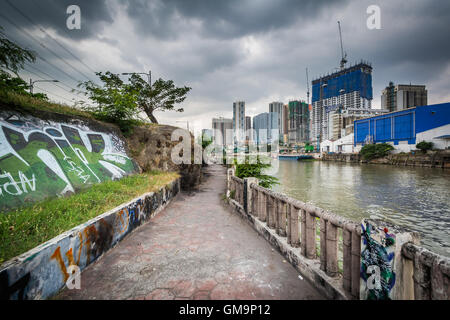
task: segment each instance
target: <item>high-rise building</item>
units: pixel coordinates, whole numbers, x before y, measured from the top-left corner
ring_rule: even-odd
[[[288,105],[284,105],[283,108],[283,143],[287,144],[289,141],[289,109]]]
[[[238,101],[233,103],[233,125],[235,144],[242,143],[244,142],[245,138],[245,128],[246,124],[245,119],[245,102],[243,101]]]
[[[370,63],[362,62],[357,64],[312,81],[312,112],[311,117],[312,125],[310,137],[311,141],[324,141],[333,137],[333,130],[337,130],[333,120],[340,121],[339,117],[333,117],[334,114],[341,113],[343,118],[354,115],[363,116],[369,116],[374,115],[371,106],[373,97],[372,86],[372,68]]]
[[[284,105],[282,102],[273,102],[269,104],[269,113],[272,117],[270,121],[272,124],[276,122],[279,132],[278,134],[280,142],[283,142],[285,120]]]
[[[246,132],[246,136],[245,140],[249,142],[250,140],[251,142],[253,138],[252,135],[252,131],[251,118],[250,116],[246,116],[245,121],[246,119],[245,132]]]
[[[290,101],[288,105],[289,113],[289,119],[288,123],[289,127],[288,131],[289,139],[289,143],[292,144],[304,143],[310,141],[310,133],[309,135],[310,127],[310,114],[309,105],[305,102],[295,100],[297,101]]]
[[[392,82],[390,82],[388,87],[387,87],[382,91],[381,104],[383,109],[389,110],[389,112],[400,111],[402,110],[419,106],[427,106],[427,91],[425,85],[401,85],[403,84],[396,85]]]
[[[220,118],[213,118],[212,121],[212,127],[213,131],[212,133],[213,137],[213,141],[216,145],[227,146],[232,144],[233,142],[232,138],[233,134],[233,121],[232,119]]]
[[[256,144],[266,144],[268,141],[269,116],[269,113],[262,113],[253,117],[253,128],[255,135],[254,140]]]

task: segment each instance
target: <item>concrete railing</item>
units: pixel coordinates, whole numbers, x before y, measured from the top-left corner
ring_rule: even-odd
[[[411,276],[415,300],[446,300],[450,299],[450,259],[439,255],[411,243],[406,243],[402,248],[402,255],[407,261],[404,262],[413,265],[413,271]]]
[[[350,299],[360,299],[360,287],[368,284],[361,281],[361,244],[362,230],[361,225],[325,210],[259,186],[257,179],[253,178],[240,179],[234,176],[234,169],[228,169],[228,193],[231,204],[253,224],[255,228],[280,250],[300,272],[306,272],[310,281],[322,288],[326,295],[331,298]],[[395,267],[397,274],[397,292],[392,296],[396,299],[449,299],[450,259],[433,253],[410,242],[402,243],[402,237],[409,240],[403,235],[397,239],[401,253]]]

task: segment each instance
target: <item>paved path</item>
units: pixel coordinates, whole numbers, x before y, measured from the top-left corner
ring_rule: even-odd
[[[139,228],[82,273],[81,290],[65,290],[58,295],[56,299],[258,299],[320,299],[324,298],[305,280],[301,280],[297,271],[242,219],[231,211],[225,204],[223,198],[226,181],[226,170],[220,166],[210,166],[205,169],[204,180],[197,191],[188,193],[182,192],[157,216]]]

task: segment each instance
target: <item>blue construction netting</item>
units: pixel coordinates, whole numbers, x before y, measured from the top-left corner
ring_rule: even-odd
[[[312,89],[312,102],[315,102],[321,99],[325,99],[337,96],[344,93],[350,93],[355,91],[359,91],[361,97],[372,100],[373,96],[372,87],[372,77],[370,73],[363,72],[361,68],[353,71],[342,74],[335,74],[337,76],[325,77],[329,79],[322,78],[322,81],[314,81]],[[322,85],[322,96],[320,91]],[[345,90],[342,93],[341,90]]]

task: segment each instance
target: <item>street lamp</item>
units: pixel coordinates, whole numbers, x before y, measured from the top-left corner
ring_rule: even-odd
[[[151,88],[151,71],[148,72],[150,73],[140,73],[136,72],[128,73],[122,73],[122,75],[129,75],[138,74],[147,75],[148,77],[148,82]]]
[[[35,80],[33,81],[30,77],[30,94],[33,94],[33,88],[35,83],[40,82],[60,82],[57,80]]]

